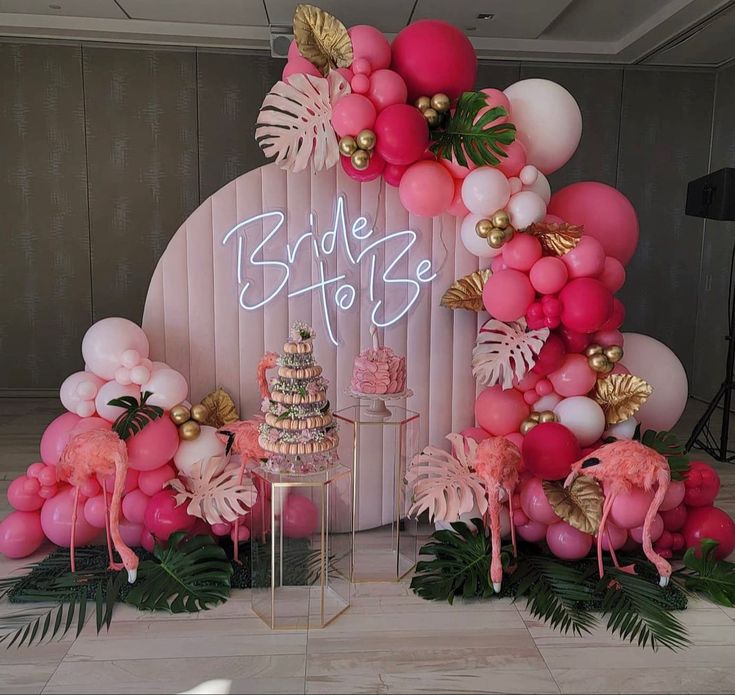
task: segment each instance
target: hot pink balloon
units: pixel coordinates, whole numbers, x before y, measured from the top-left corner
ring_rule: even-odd
[[[563,305],[561,320],[566,328],[582,333],[592,333],[600,329],[612,317],[614,306],[613,297],[609,290],[597,279],[584,277],[571,280],[558,295]]]
[[[598,240],[591,236],[582,236],[576,247],[560,257],[567,267],[570,278],[589,277],[594,277],[599,275],[603,270],[606,258],[605,251],[602,245]]]
[[[499,158],[500,162],[496,167],[509,178],[518,176],[521,171],[525,166],[527,157],[525,147],[518,139],[508,145],[502,146],[507,156]]]
[[[524,316],[529,306],[535,298],[535,292],[527,275],[517,270],[509,269],[494,274],[489,277],[483,289],[483,303],[488,312],[495,318],[501,321],[515,321]]]
[[[656,514],[651,525],[651,540],[655,543],[660,538],[664,531],[664,523],[660,514]],[[642,544],[643,540],[643,525],[636,527],[629,530],[630,537],[635,541]]]
[[[51,542],[63,547],[69,547],[71,539],[72,519],[72,513],[75,490],[68,486],[52,498],[45,501],[41,511],[41,525],[46,536]],[[89,544],[97,537],[99,530],[87,522],[83,512],[83,507],[80,502],[77,513],[75,542],[77,547]]]
[[[295,39],[290,42],[288,50],[287,55],[288,60],[298,57],[303,57],[298,47],[296,40]]]
[[[602,272],[599,274],[598,278],[613,294],[623,287],[626,276],[626,272],[622,262],[611,256],[605,256]]]
[[[0,522],[0,553],[9,558],[16,559],[27,557],[35,552],[41,545],[45,539],[43,530],[41,526],[40,515],[38,511],[31,512],[13,511]]]
[[[614,330],[610,331],[599,331],[593,334],[592,338],[592,342],[600,345],[606,347],[614,345],[624,347],[624,338],[622,333],[618,330]]]
[[[674,532],[680,530],[685,524],[688,514],[688,510],[685,504],[682,503],[672,509],[665,511],[661,509],[660,514],[664,523],[664,528],[668,531]]]
[[[179,446],[179,437],[177,427],[168,417],[164,416],[147,424],[143,430],[128,438],[127,443],[129,468],[139,471],[151,471],[161,467],[172,459]]]
[[[99,390],[95,400],[96,409],[100,417],[111,422],[115,420],[126,410],[122,407],[109,405],[109,401],[125,396],[129,396],[139,400],[141,396],[141,390],[139,385],[134,384],[126,385],[122,385],[113,380],[103,385]]]
[[[176,477],[175,469],[172,465],[168,463],[160,467],[152,470],[140,472],[138,478],[138,486],[141,492],[148,496],[152,496],[163,489],[165,484]]]
[[[560,368],[548,375],[556,393],[564,397],[581,396],[587,394],[595,385],[597,381],[597,373],[591,369],[585,356],[572,353],[566,355],[564,362]]]
[[[503,173],[492,167],[479,167],[468,174],[464,179],[462,186],[462,197],[466,206],[471,212],[479,215],[488,216],[505,207],[511,196],[510,185],[507,178]]]
[[[533,191],[529,190],[523,190],[512,195],[506,204],[505,208],[510,217],[511,224],[517,229],[522,230],[534,223],[541,222],[546,214],[546,204],[542,197]]]
[[[516,527],[516,531],[520,537],[528,542],[537,543],[545,539],[547,530],[547,525],[541,522],[530,520],[525,524]]]
[[[57,464],[62,452],[69,440],[71,431],[80,422],[80,418],[75,414],[67,412],[54,419],[47,427],[42,436],[40,444],[40,453],[42,461],[46,464],[51,465]]]
[[[653,491],[645,491],[640,488],[633,488],[628,492],[617,495],[611,506],[610,519],[621,528],[632,529],[643,524],[647,512],[650,507],[654,495]]]
[[[530,408],[525,402],[521,393],[515,389],[503,390],[499,384],[485,389],[479,395],[475,404],[475,414],[478,425],[491,434],[497,436],[507,435],[518,430],[522,421],[530,414]]]
[[[100,529],[105,528],[105,519],[106,515],[105,510],[104,498],[102,494],[87,499],[83,506],[83,513],[87,523],[96,528]],[[108,496],[108,506],[110,499]]]
[[[560,291],[566,283],[568,278],[568,273],[566,265],[560,258],[552,256],[547,256],[539,259],[535,262],[530,270],[529,277],[532,285],[537,292],[541,294],[554,294]]]
[[[607,321],[600,328],[601,331],[609,331],[618,330],[624,322],[625,316],[625,308],[621,301],[617,297],[613,297],[613,309],[611,314]]]
[[[561,338],[566,348],[567,352],[581,353],[591,343],[589,334],[574,331],[562,325],[557,331],[558,334]]]
[[[151,533],[145,527],[141,534],[141,546],[149,552],[153,552],[155,545],[155,539]]]
[[[553,554],[562,559],[571,560],[577,560],[586,556],[589,552],[592,546],[593,539],[591,535],[581,532],[564,521],[561,521],[548,527],[546,535],[546,540],[550,550]]]
[[[402,204],[412,214],[424,217],[433,217],[444,213],[452,202],[454,195],[454,180],[446,169],[436,161],[419,161],[409,167],[402,178],[399,187],[399,196]]]
[[[624,265],[628,264],[633,255],[638,242],[639,228],[636,213],[630,201],[621,193],[609,185],[598,182],[579,182],[562,188],[553,195],[549,204],[548,212],[559,216],[570,224],[583,225],[585,234],[597,238],[603,246],[607,255],[614,257]]]
[[[291,492],[286,499],[282,517],[283,532],[286,537],[295,538],[308,538],[314,532],[318,525],[319,519],[319,509],[306,497],[297,493]]]
[[[349,157],[340,157],[342,167],[347,174],[353,179],[360,182],[367,182],[378,178],[384,172],[386,165],[384,160],[377,152],[373,152],[370,157],[368,165],[365,169],[360,170],[355,168]]]
[[[172,369],[160,369],[152,373],[149,380],[141,386],[141,393],[148,392],[152,394],[147,400],[147,404],[164,408],[165,410],[169,410],[185,400],[188,394],[189,388],[184,376],[177,371]]]
[[[105,380],[110,380],[114,378],[116,370],[122,365],[122,354],[128,350],[136,350],[141,358],[148,358],[149,352],[149,343],[144,331],[136,324],[126,319],[117,317],[109,317],[101,320],[92,325],[87,331],[82,342],[82,354],[86,365],[90,371]]]
[[[302,74],[311,75],[315,77],[323,77],[319,71],[311,62],[299,55],[290,58],[284,67],[281,77],[282,81],[288,81],[288,78],[296,74]]]
[[[373,103],[378,113],[388,106],[399,103],[405,103],[407,98],[407,87],[402,77],[397,73],[388,69],[375,70],[370,76],[369,81],[369,88],[367,95]]]
[[[548,337],[536,358],[536,362],[533,368],[534,372],[542,376],[546,376],[562,367],[567,353],[563,340],[557,335],[552,333]]]
[[[522,485],[520,493],[520,504],[522,509],[529,519],[546,525],[557,523],[560,519],[553,510],[543,489],[542,483],[541,479],[535,477],[530,478]]]
[[[375,71],[389,67],[391,60],[391,47],[384,34],[374,26],[368,25],[354,25],[347,30],[352,43],[353,60],[358,61],[364,59],[368,61],[372,70]]]
[[[10,483],[7,492],[7,498],[9,503],[15,510],[27,512],[35,511],[41,508],[44,501],[38,494],[40,487],[38,480],[21,475]],[[35,491],[31,484],[25,485],[28,483],[35,483]]]
[[[125,518],[131,522],[138,524],[143,524],[146,510],[150,497],[145,494],[140,490],[136,489],[126,494],[122,501],[122,511]]]
[[[174,490],[167,489],[157,493],[149,500],[144,517],[145,528],[159,540],[167,540],[173,532],[192,529],[197,519],[186,512],[187,504],[176,505]]]
[[[402,177],[408,168],[408,165],[385,164],[385,167],[383,171],[383,178],[390,186],[398,187]]]
[[[628,538],[628,533],[626,529],[623,529],[608,521],[605,526],[605,531],[601,543],[603,550],[609,552],[611,546],[614,550],[618,550],[624,546]]]
[[[463,218],[469,214],[469,211],[464,204],[462,197],[462,179],[454,179],[454,193],[452,201],[447,210],[447,213],[459,218]]]
[[[685,483],[682,481],[672,480],[669,484],[669,486],[662,502],[659,508],[660,511],[669,511],[681,504],[684,499],[686,491]]]
[[[426,121],[420,111],[416,108],[407,104],[394,104],[385,108],[380,112],[375,120],[374,130],[376,135],[376,150],[388,164],[409,165],[421,158],[429,143],[429,133]]]
[[[373,129],[376,121],[376,110],[374,105],[366,96],[352,93],[344,96],[338,100],[332,109],[332,124],[337,134],[341,137],[349,135],[354,136],[364,129]]]
[[[530,271],[537,261],[541,260],[542,252],[542,248],[540,242],[535,237],[528,234],[516,234],[511,240],[503,245],[502,250],[503,260],[509,268],[522,271]]]

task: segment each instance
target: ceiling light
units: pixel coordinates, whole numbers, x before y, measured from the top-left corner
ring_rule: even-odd
[[[478,13],[476,18],[479,20],[491,20],[495,17],[493,13]]]

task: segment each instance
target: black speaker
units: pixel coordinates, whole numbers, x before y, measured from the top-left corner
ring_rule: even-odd
[[[685,213],[690,216],[719,220],[735,221],[735,168],[723,168],[688,183]]]

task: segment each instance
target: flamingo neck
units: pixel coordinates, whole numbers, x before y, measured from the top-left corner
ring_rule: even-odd
[[[121,557],[122,563],[128,572],[130,584],[135,581],[137,574],[137,569],[139,561],[137,556],[122,538],[119,528],[119,522],[127,470],[127,463],[122,457],[118,457],[115,466],[115,480],[110,509],[110,534],[115,548]]]

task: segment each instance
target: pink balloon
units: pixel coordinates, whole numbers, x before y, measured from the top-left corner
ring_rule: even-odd
[[[144,494],[141,490],[137,489],[131,491],[123,497],[122,504],[122,511],[125,518],[131,522],[141,525],[144,521],[145,513],[150,497]]]
[[[86,499],[83,508],[83,513],[86,520],[93,527],[101,529],[105,527],[105,519],[106,515],[105,511],[104,498],[102,494]]]
[[[286,499],[282,517],[283,532],[286,537],[295,538],[307,538],[315,531],[318,526],[319,520],[319,509],[306,497],[297,493],[291,492]]]
[[[458,98],[463,92],[472,90],[477,72],[477,58],[472,44],[462,31],[449,23],[437,20],[425,19],[410,24],[399,32],[392,44],[392,68],[405,79],[411,101],[423,95],[432,96],[438,93],[445,93],[452,99]]]
[[[537,543],[545,539],[547,530],[547,525],[538,521],[530,520],[525,524],[516,527],[516,530],[519,536],[528,542]]]
[[[15,510],[27,512],[35,511],[41,508],[44,501],[38,494],[40,487],[39,483],[36,479],[30,478],[25,475],[21,475],[10,483],[7,492],[7,498],[9,503]],[[26,483],[35,483],[35,491],[31,485],[26,486]]]
[[[518,432],[512,432],[503,436],[504,438],[514,444],[520,450],[522,446],[523,439],[523,435]]]
[[[369,76],[372,72],[372,67],[370,61],[366,58],[357,58],[353,60],[352,66],[351,66],[354,74]]]
[[[370,79],[367,74],[355,74],[350,81],[350,86],[353,93],[367,95],[370,88]]]
[[[41,487],[40,481],[36,478],[31,478],[24,475],[25,479],[22,483],[22,489],[25,494],[37,494]],[[55,467],[48,466],[48,469],[54,472],[54,483],[55,481]]]
[[[45,501],[41,511],[41,525],[46,536],[49,540],[57,545],[64,547],[70,547],[72,525],[71,521],[74,502],[74,488],[67,487],[52,498]],[[80,501],[77,512],[75,543],[77,547],[89,544],[97,537],[99,530],[87,522],[84,513],[84,504]]]
[[[606,256],[603,246],[598,240],[591,236],[583,236],[575,248],[560,257],[567,267],[570,278],[589,277],[594,277],[599,275],[603,270],[605,263]]]
[[[625,315],[625,308],[621,301],[617,297],[613,297],[613,309],[611,314],[607,321],[601,326],[600,330],[605,331],[609,331],[618,330],[624,321]]]
[[[99,390],[95,400],[96,409],[98,413],[102,418],[111,422],[115,420],[126,410],[122,407],[109,405],[109,401],[125,396],[129,396],[133,397],[138,401],[141,396],[141,390],[139,385],[133,384],[127,385],[122,385],[113,380],[103,385]]]
[[[664,523],[665,530],[673,532],[679,531],[685,524],[688,514],[688,507],[682,503],[672,509],[668,510],[660,510],[660,514]]]
[[[528,391],[523,394],[524,400],[527,404],[533,406],[541,397],[534,391]]]
[[[582,333],[592,333],[601,329],[612,316],[614,307],[613,297],[609,290],[597,279],[584,277],[572,280],[560,291],[559,298],[563,305],[561,320],[566,328]]]
[[[142,524],[137,524],[123,518],[119,523],[119,530],[124,542],[130,547],[137,547],[141,545],[141,538],[144,528]]]
[[[238,529],[238,542],[242,543],[246,542],[250,539],[251,533],[249,528],[245,525],[240,525]],[[231,537],[234,543],[235,542],[234,533],[234,528],[231,533]]]
[[[48,465],[55,465],[57,464],[62,452],[69,440],[71,431],[80,420],[79,416],[75,414],[67,412],[54,419],[47,427],[42,436],[40,444],[40,453],[42,461]]]
[[[632,529],[643,524],[647,512],[651,504],[654,495],[653,491],[645,491],[640,488],[633,488],[628,492],[617,495],[611,506],[610,515],[610,519],[621,528]]]
[[[40,520],[40,515],[38,511],[31,512],[13,511],[0,522],[0,553],[9,558],[17,559],[29,556],[39,548],[45,539]]]
[[[562,326],[561,325],[557,332],[563,341],[566,348],[567,352],[574,352],[579,353],[583,352],[590,343],[590,336],[585,333],[581,333]]]
[[[339,73],[349,84],[354,76],[353,71],[347,68],[339,68],[335,72]]]
[[[49,486],[42,486],[37,494],[44,500],[49,499],[53,497],[58,493],[59,487],[58,485],[53,485]]]
[[[539,259],[535,262],[530,270],[530,281],[535,290],[541,294],[554,294],[560,291],[566,283],[568,278],[568,273],[566,265],[560,258],[552,256],[547,256]]]
[[[556,393],[564,397],[568,397],[585,395],[595,386],[598,374],[591,369],[585,356],[580,354],[571,353],[566,355],[564,362],[560,368],[548,375]]]
[[[163,489],[166,484],[177,476],[174,468],[169,462],[161,467],[151,470],[140,472],[138,478],[138,486],[141,492],[148,496],[152,496]]]
[[[593,539],[591,535],[581,532],[564,521],[560,521],[548,527],[546,535],[546,540],[550,550],[553,554],[562,559],[571,560],[576,560],[585,557],[589,552],[592,546]]]
[[[186,512],[187,504],[176,505],[174,490],[167,489],[159,492],[150,498],[144,516],[144,522],[147,530],[160,540],[167,540],[173,532],[192,529],[197,519]]]
[[[611,331],[599,331],[593,334],[592,338],[592,342],[600,345],[606,347],[614,345],[624,347],[624,338],[622,333],[618,330],[613,330]]]
[[[399,103],[405,103],[407,98],[407,87],[402,77],[397,73],[388,69],[381,69],[373,72],[369,79],[369,88],[367,95],[373,103],[378,113],[388,106]]]
[[[466,206],[471,212],[479,215],[488,216],[505,207],[510,198],[510,185],[506,176],[495,168],[486,166],[477,168],[469,173],[464,179],[462,186],[462,197]]]
[[[427,123],[420,111],[416,108],[407,104],[393,104],[383,109],[378,115],[375,121],[374,130],[376,134],[376,150],[388,164],[406,165],[411,164],[421,158],[429,143],[429,133]]]
[[[552,394],[554,391],[552,383],[547,379],[541,379],[536,385],[535,389],[538,394],[543,397]]]
[[[502,146],[507,156],[499,158],[500,162],[496,167],[509,178],[518,176],[521,171],[526,165],[526,151],[524,146],[518,139],[507,145]]]
[[[602,272],[599,274],[598,279],[613,293],[621,289],[625,281],[626,273],[624,266],[619,260],[611,256],[605,256]],[[592,237],[584,237],[587,238],[594,238]]]
[[[671,510],[681,504],[684,499],[686,491],[685,483],[682,481],[671,480],[669,486],[662,502],[659,508],[662,512]]]
[[[656,514],[651,525],[651,538],[652,542],[656,542],[660,538],[664,531],[664,523],[662,517],[658,514]],[[643,525],[636,527],[629,530],[630,537],[635,541],[642,544],[643,540]]]
[[[501,107],[505,110],[506,114],[502,119],[502,123],[510,120],[511,111],[510,102],[505,93],[500,90],[492,88],[484,88],[479,91],[483,92],[486,96],[487,107],[485,107],[478,112],[478,115],[482,115],[488,108],[490,109],[498,107]]]
[[[479,426],[491,434],[497,436],[502,436],[518,431],[521,423],[530,413],[530,408],[525,402],[521,393],[515,389],[503,390],[499,384],[485,389],[479,395],[475,404],[475,416]]]
[[[365,59],[369,61],[371,69],[375,71],[389,67],[391,60],[391,47],[383,33],[372,25],[355,25],[347,30],[352,43],[353,57],[354,61]]]
[[[510,217],[511,224],[517,229],[522,230],[534,223],[541,222],[546,214],[546,204],[542,197],[535,192],[530,190],[523,190],[512,195],[506,205],[506,210]]]
[[[101,492],[101,486],[96,478],[92,477],[83,483],[80,487],[80,493],[86,498],[94,497]]]
[[[166,415],[147,424],[143,430],[127,439],[128,461],[129,468],[139,471],[151,471],[161,467],[172,459],[179,446],[179,437],[177,427]]]
[[[517,378],[513,378],[513,386],[523,393],[534,389],[541,378],[539,374],[529,370],[520,382]]]
[[[88,369],[102,379],[109,380],[113,379],[116,371],[122,364],[122,354],[128,350],[136,350],[142,358],[148,358],[149,352],[149,343],[144,331],[136,324],[126,319],[117,317],[109,317],[101,320],[92,325],[87,331],[82,342],[82,354],[86,365]]]
[[[288,78],[296,74],[302,74],[311,75],[315,77],[322,77],[322,76],[318,69],[308,60],[299,55],[289,59],[282,72],[281,79],[288,82]]]
[[[388,184],[395,187],[399,186],[401,179],[408,167],[408,165],[385,164],[385,167],[383,171],[383,177]]]
[[[335,130],[340,137],[349,135],[354,136],[364,129],[373,129],[376,122],[376,111],[372,102],[365,96],[353,93],[345,95],[336,102],[332,109],[332,124]]]
[[[543,489],[542,483],[541,479],[535,477],[530,478],[522,485],[520,493],[520,504],[523,511],[531,520],[546,525],[557,523],[560,520],[553,510]]]
[[[59,396],[63,406],[71,412],[83,417],[94,414],[94,399],[98,390],[106,381],[90,372],[82,371],[73,374],[66,378],[60,388]]]
[[[516,234],[510,241],[503,245],[502,250],[503,259],[509,268],[522,271],[530,271],[537,261],[541,260],[542,250],[540,242],[535,237],[528,234]],[[558,260],[551,257],[548,258],[551,260]]]
[[[463,218],[469,214],[469,211],[464,204],[462,197],[462,179],[454,179],[454,192],[452,201],[447,210],[447,213],[459,218]]]
[[[462,431],[461,434],[464,438],[468,439],[472,439],[478,443],[491,436],[490,433],[481,428],[477,427],[470,427]]]
[[[399,186],[399,196],[402,204],[412,214],[424,217],[432,217],[443,214],[452,202],[454,195],[454,180],[446,169],[436,161],[419,161],[410,166],[403,176]]]
[[[189,388],[185,378],[178,371],[171,369],[160,369],[152,373],[148,381],[141,386],[141,393],[148,392],[152,394],[147,401],[148,404],[169,410],[185,400],[187,396]]]
[[[47,467],[45,463],[37,462],[30,465],[27,469],[26,475],[30,478],[37,478]]]
[[[296,40],[295,39],[290,42],[289,47],[287,54],[288,61],[292,59],[292,58],[303,57],[299,50]]]
[[[494,274],[489,277],[483,289],[483,303],[488,312],[495,318],[501,321],[515,321],[524,316],[529,306],[535,298],[535,292],[526,274],[517,270],[509,269]]]
[[[601,543],[603,550],[610,552],[611,545],[614,550],[618,550],[624,546],[628,538],[628,533],[626,529],[623,529],[608,521],[605,527],[605,531]]]
[[[138,471],[131,468],[128,468],[126,473],[123,494],[127,494],[137,487],[138,475]],[[108,493],[112,493],[114,489],[115,474],[110,474],[103,477],[97,476],[98,480]]]
[[[145,527],[141,533],[141,546],[149,552],[153,552],[155,545],[155,539],[151,533]]]
[[[364,182],[372,181],[380,176],[384,171],[386,164],[382,157],[376,152],[372,152],[370,158],[367,168],[362,170],[356,169],[352,163],[351,158],[347,157],[341,157],[341,163],[344,170],[351,178],[357,181]]]
[[[216,523],[211,525],[211,529],[213,534],[220,537],[228,535],[232,529],[232,524],[228,523]]]
[[[636,213],[630,201],[621,193],[612,187],[600,182],[579,182],[565,187],[555,193],[550,200],[548,211],[559,216],[570,223],[583,226],[585,235],[593,236],[600,241],[607,255],[615,258],[626,266],[633,255],[638,242],[639,228]]]
[[[562,367],[567,353],[563,340],[557,335],[552,333],[548,337],[536,358],[536,362],[533,368],[534,372],[542,376],[546,376]]]

